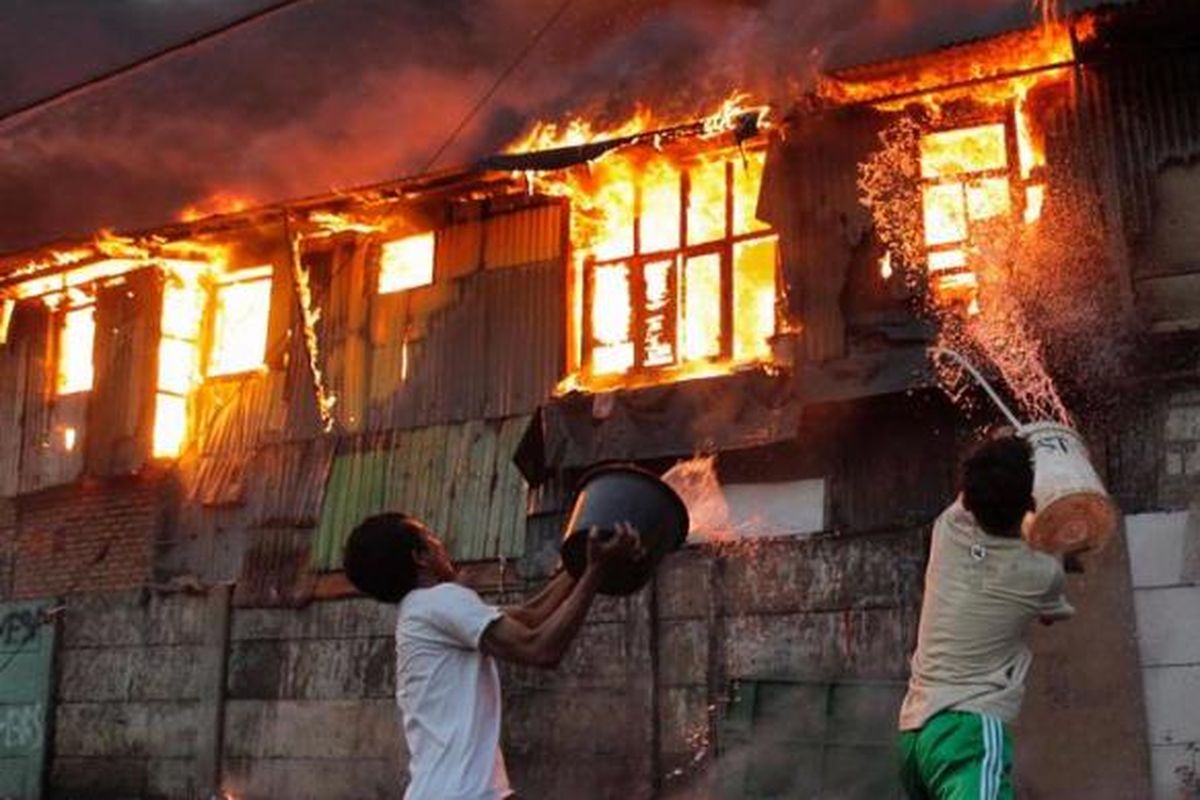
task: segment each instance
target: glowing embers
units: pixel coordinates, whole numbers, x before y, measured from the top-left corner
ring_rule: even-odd
[[[215,290],[212,335],[206,374],[213,377],[247,372],[261,368],[264,360],[270,307],[272,269],[270,265],[223,274]]]
[[[385,242],[381,245],[379,265],[378,293],[383,294],[403,291],[431,284],[434,278],[435,235],[432,231]]]
[[[94,378],[93,354],[95,333],[95,306],[90,305],[70,307],[63,312],[57,338],[56,377],[56,394],[63,395],[92,390]]]
[[[762,152],[750,152],[745,155],[705,154],[684,159],[661,153],[615,155],[600,161],[580,184],[580,196],[572,209],[572,229],[582,293],[581,359],[583,380],[626,373],[646,375],[642,380],[661,380],[727,371],[731,365],[770,357],[768,340],[775,332],[777,238],[754,215],[763,161]]]

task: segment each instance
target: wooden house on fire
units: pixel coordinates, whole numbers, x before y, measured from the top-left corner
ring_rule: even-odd
[[[1071,585],[1081,618],[1043,637],[1022,725],[1019,779],[1029,797],[1165,797],[1198,781],[1200,642],[1200,549],[1189,513],[1200,456],[1196,330],[1200,330],[1200,17],[1190,3],[1150,0],[884,62],[833,69],[792,106],[765,110],[740,97],[701,121],[652,120],[580,143],[553,125],[478,165],[137,232],[110,233],[0,256],[0,611],[39,621],[3,640],[26,677],[0,686],[0,708],[35,708],[36,731],[5,752],[0,792],[103,797],[390,797],[404,770],[391,698],[390,622],[340,576],[341,544],[359,518],[385,509],[416,513],[443,535],[470,582],[499,599],[527,590],[551,569],[577,478],[599,462],[633,461],[658,471],[707,455],[728,512],[725,528],[672,556],[643,594],[600,604],[562,675],[507,674],[506,747],[514,780],[531,796],[643,797],[691,790],[732,797],[896,797],[889,750],[915,632],[930,523],[953,495],[956,460],[989,413],[949,394],[926,352],[938,340],[970,344],[1005,376],[1007,359],[1042,352],[1126,516],[1126,533]],[[1020,327],[1057,351],[1019,350],[1006,335],[1014,306],[1026,312]]]

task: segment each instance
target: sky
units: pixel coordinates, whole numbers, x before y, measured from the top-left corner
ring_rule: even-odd
[[[80,94],[0,122],[0,252],[87,234],[100,228],[135,229],[171,222],[185,208],[222,194],[264,204],[418,173],[490,85],[564,0],[302,0],[286,9]],[[669,113],[704,113],[735,88],[751,89],[759,98],[782,100],[803,89],[823,66],[880,59],[1027,24],[1035,14],[1023,0],[571,0],[566,11],[436,165],[461,166],[502,148],[536,119],[557,119],[579,113],[613,121],[627,115],[638,101]],[[276,2],[272,0],[5,0],[0,26],[0,109],[10,110]]]

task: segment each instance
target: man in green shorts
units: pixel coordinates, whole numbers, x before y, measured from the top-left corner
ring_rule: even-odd
[[[1064,569],[1055,557],[1030,549],[1020,537],[1023,516],[1034,509],[1032,452],[1027,441],[1012,435],[1003,435],[982,444],[963,462],[960,497],[935,521],[916,649],[911,662],[911,677],[898,722],[902,784],[912,800],[996,800],[1013,798],[1011,723],[1019,711],[1032,655],[1024,640],[1028,623],[1036,618],[1047,624],[1072,616],[1073,609],[1064,597]]]

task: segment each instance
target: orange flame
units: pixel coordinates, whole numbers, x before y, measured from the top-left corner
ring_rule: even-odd
[[[602,128],[581,117],[562,123],[539,122],[509,150],[549,149],[646,134],[636,145],[612,150],[584,167],[529,176],[534,189],[571,200],[570,238],[573,252],[570,299],[571,373],[559,390],[657,382],[724,373],[736,367],[770,360],[769,339],[775,332],[777,238],[754,216],[764,157],[759,148],[737,153],[715,139],[730,133],[758,129],[767,124],[767,107],[750,105],[746,94],[736,92],[700,122],[660,119],[643,107],[618,124]]]
[[[197,203],[187,206],[178,213],[178,219],[183,222],[193,222],[207,217],[239,213],[253,207],[255,202],[251,197],[227,191],[219,191]]]

